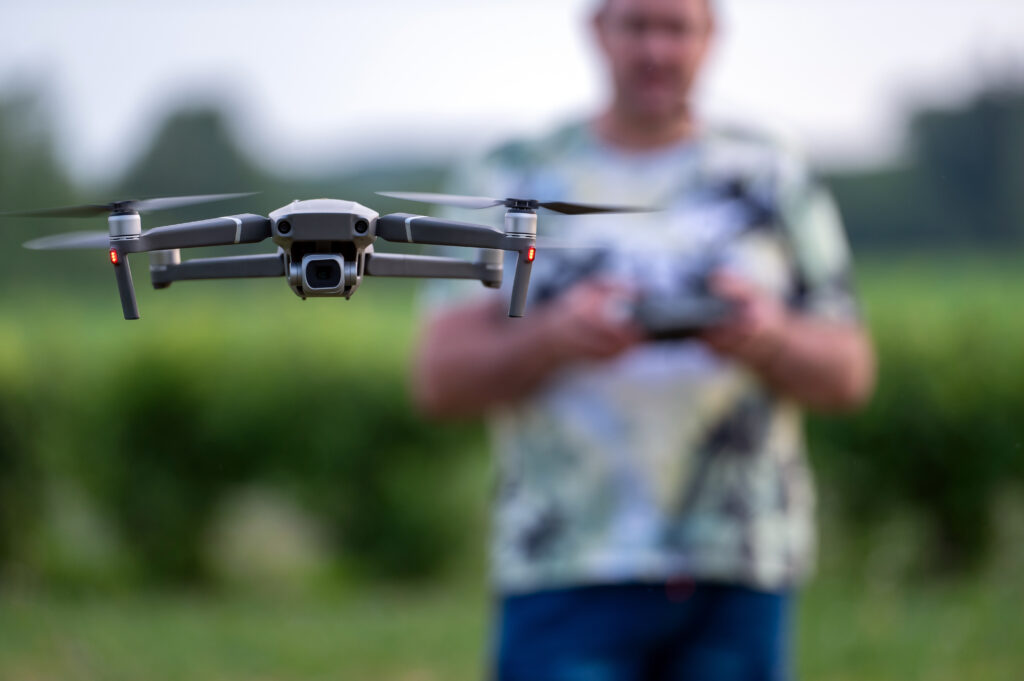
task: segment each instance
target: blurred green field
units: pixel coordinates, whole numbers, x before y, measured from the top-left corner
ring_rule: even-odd
[[[490,480],[479,427],[429,425],[411,414],[404,390],[417,310],[411,284],[372,281],[351,301],[299,301],[277,281],[248,284],[184,284],[162,292],[140,290],[141,323],[121,322],[113,284],[78,301],[72,293],[2,297],[0,307],[0,522],[8,543],[0,546],[0,680],[207,679],[474,679],[482,676],[488,603],[480,557]],[[864,259],[857,283],[882,356],[879,394],[871,408],[856,417],[817,417],[812,420],[813,463],[819,473],[823,542],[820,575],[801,597],[798,651],[800,677],[814,679],[1024,679],[1024,449],[1024,321],[1019,302],[1024,286],[1024,254]],[[318,524],[330,558],[309,584],[272,570],[238,585],[209,564],[207,526],[222,494],[256,483],[282,490]],[[85,491],[83,502],[60,501],[68,486]]]
[[[5,594],[0,607],[0,677],[8,681],[125,681],[144,678],[150,681],[308,681],[320,679],[377,679],[383,681],[454,681],[484,678],[489,598],[480,587],[436,585],[415,590],[372,587],[324,598],[281,601],[164,594],[68,599],[26,594]],[[801,595],[797,643],[798,678],[826,681],[962,681],[1017,681],[1024,669],[1024,635],[1019,631],[1024,592],[1019,572],[1000,581],[979,580],[968,583],[879,590],[866,583],[822,577]]]

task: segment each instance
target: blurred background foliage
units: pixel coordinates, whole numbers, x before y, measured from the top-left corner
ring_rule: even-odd
[[[0,230],[0,584],[50,593],[119,593],[138,586],[220,588],[252,594],[329,593],[350,588],[387,589],[428,582],[480,584],[490,478],[483,430],[476,423],[439,426],[414,415],[405,392],[418,312],[412,283],[372,281],[351,301],[299,301],[279,282],[177,284],[167,293],[147,290],[142,257],[135,269],[143,322],[123,324],[106,262],[80,253],[40,254],[19,249],[28,237],[98,225],[4,220]],[[859,286],[880,354],[880,383],[874,403],[858,415],[810,417],[811,450],[819,479],[823,532],[821,596],[809,598],[819,620],[842,628],[848,615],[871,620],[862,631],[893,629],[891,589],[914,585],[923,631],[967,602],[982,601],[992,631],[1018,606],[987,601],[979,582],[1001,573],[1012,586],[1024,571],[1024,324],[1019,301],[1024,282],[1024,88],[995,84],[959,110],[919,111],[911,119],[911,151],[895,166],[824,174],[845,215],[859,265]],[[0,99],[0,207],[27,208],[120,197],[259,190],[260,197],[214,210],[267,212],[295,198],[346,197],[385,212],[404,208],[371,194],[378,189],[439,190],[452,158],[419,165],[349,168],[312,177],[281,176],[250,158],[232,134],[232,117],[213,106],[174,111],[116,186],[74,186],[55,156],[48,109],[40,92],[24,91]],[[432,604],[464,644],[446,678],[467,676],[482,645],[472,617],[485,602],[475,590],[462,611]],[[801,657],[804,670],[824,672],[829,662],[854,658],[876,639],[820,638],[813,627],[800,634],[818,646]],[[59,600],[33,611],[20,600],[0,615],[0,628],[18,618],[30,628],[106,616],[89,610],[68,612]],[[837,592],[856,602],[856,585],[880,591],[882,599],[837,612],[831,605]],[[150,218],[149,225],[209,215],[203,208]],[[1010,664],[995,654],[978,652],[996,679]],[[149,635],[132,631],[130,615],[110,629],[110,636]],[[316,628],[327,614],[314,609],[296,627]],[[955,583],[965,596],[922,595]],[[374,605],[357,599],[353,607],[372,623]],[[273,663],[303,671],[304,661],[281,659]],[[221,613],[226,620],[249,617],[244,611]],[[213,662],[207,678],[225,678]],[[914,668],[894,665],[893,678]],[[862,673],[881,678],[867,662]]]

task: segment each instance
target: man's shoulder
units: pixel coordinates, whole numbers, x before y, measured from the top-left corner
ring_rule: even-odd
[[[799,146],[792,137],[776,130],[733,123],[717,123],[705,127],[701,136],[704,168],[707,173],[752,178],[772,177],[784,181],[805,180],[809,172],[806,160]]]

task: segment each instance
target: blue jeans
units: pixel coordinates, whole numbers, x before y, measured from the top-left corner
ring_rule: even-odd
[[[499,603],[495,674],[497,681],[667,681],[671,680],[716,681],[782,681],[789,678],[788,644],[791,597],[790,593],[767,593],[736,586],[680,580],[669,584],[628,584],[571,588],[503,597]]]

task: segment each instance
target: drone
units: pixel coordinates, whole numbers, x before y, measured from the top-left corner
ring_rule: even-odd
[[[324,297],[351,298],[365,277],[404,277],[478,280],[488,288],[500,288],[503,280],[503,251],[518,254],[507,316],[523,317],[531,273],[537,250],[537,214],[539,209],[570,215],[640,212],[651,209],[514,198],[503,199],[427,193],[377,192],[383,196],[410,201],[474,209],[505,207],[504,229],[408,213],[381,214],[356,202],[328,198],[297,200],[266,215],[247,213],[143,229],[140,214],[248,196],[252,193],[199,195],[132,200],[2,214],[6,217],[93,217],[107,214],[108,231],[80,232],[45,237],[27,242],[24,247],[43,250],[105,249],[115,275],[125,320],[140,319],[128,256],[148,252],[151,283],[157,289],[165,289],[175,281],[194,280],[284,277],[292,291],[301,298]],[[391,242],[480,249],[474,261],[435,256],[378,253],[373,249],[378,239]],[[181,249],[258,243],[270,239],[278,246],[275,253],[182,259]]]

